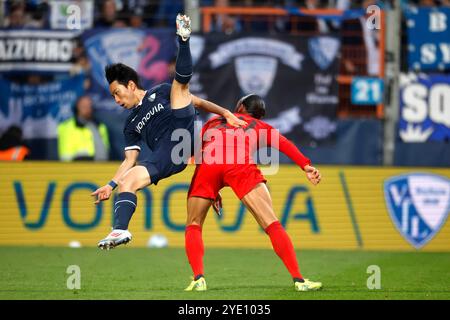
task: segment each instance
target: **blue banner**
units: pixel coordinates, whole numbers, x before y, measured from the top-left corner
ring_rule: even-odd
[[[91,65],[91,86],[88,92],[93,101],[97,117],[108,126],[112,144],[111,159],[122,159],[124,146],[123,125],[129,112],[116,104],[109,91],[109,85],[105,77],[104,69],[106,65],[121,62],[135,69],[139,74],[142,86],[146,89],[163,82],[170,82],[170,62],[175,59],[177,47],[175,32],[172,28],[164,29],[140,29],[122,28],[120,29],[92,29],[83,33],[82,40]]]
[[[410,74],[401,74],[400,107],[399,137],[404,142],[448,141],[450,137],[450,75],[430,75],[410,73]]]
[[[0,79],[0,120],[0,131],[2,132],[12,125],[16,125],[22,128],[23,134],[25,139],[51,139],[57,137],[57,125],[62,121],[72,116],[73,106],[78,97],[84,93],[83,85],[85,77],[83,74],[77,76],[39,85],[25,85],[13,83],[4,79]]]
[[[411,8],[405,12],[408,40],[408,64],[410,70],[437,71],[450,70],[450,8],[441,7],[439,8],[423,8]]]
[[[141,83],[144,88],[148,89],[157,84],[169,81],[169,66],[172,59],[174,59],[176,51],[176,37],[173,29],[142,29],[123,28],[119,29],[93,29],[83,33],[82,38],[91,66],[91,86],[90,93],[94,101],[94,104],[97,109],[120,111],[120,107],[116,105],[109,92],[109,85],[105,79],[104,68],[109,64],[121,62],[131,67],[137,71],[140,77]]]

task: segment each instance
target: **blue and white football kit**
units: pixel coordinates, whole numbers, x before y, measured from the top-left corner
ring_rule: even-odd
[[[124,129],[125,142],[126,144],[125,151],[135,149],[140,151],[142,142],[146,143],[149,148],[152,152],[148,158],[138,163],[138,164],[146,167],[150,175],[151,183],[156,185],[160,179],[166,178],[181,171],[186,167],[188,158],[193,154],[193,147],[191,142],[190,154],[182,155],[185,157],[180,164],[178,160],[174,162],[172,158],[172,148],[181,141],[172,141],[172,133],[177,129],[185,129],[192,143],[194,132],[194,123],[196,115],[196,111],[192,104],[180,109],[171,109],[170,102],[170,96],[171,84],[164,83],[156,86],[147,91],[141,103],[133,109],[126,121]]]

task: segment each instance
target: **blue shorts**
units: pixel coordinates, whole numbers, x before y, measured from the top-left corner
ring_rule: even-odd
[[[157,184],[160,180],[180,172],[186,168],[189,159],[193,153],[194,124],[196,116],[196,111],[193,105],[191,104],[183,108],[172,110],[172,117],[169,129],[160,137],[149,158],[139,162],[139,165],[146,167],[150,176],[151,184]],[[184,141],[183,147],[188,141],[181,138],[177,141],[172,141],[172,133],[178,129],[185,129],[184,133],[190,135],[189,144],[185,147],[189,147],[189,152],[179,154],[175,154],[176,158],[172,159],[172,150],[174,146],[180,147],[180,141]]]

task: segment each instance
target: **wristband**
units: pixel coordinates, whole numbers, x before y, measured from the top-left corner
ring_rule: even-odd
[[[107,184],[111,186],[113,190],[118,186],[117,183],[116,183],[112,180]]]

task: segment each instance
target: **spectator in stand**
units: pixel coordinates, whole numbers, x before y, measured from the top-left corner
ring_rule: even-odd
[[[126,21],[124,21],[124,17],[119,16],[118,11],[115,0],[106,0],[101,3],[100,12],[100,16],[96,19],[95,23],[95,27],[103,27],[107,28],[112,27],[126,27],[127,25]]]
[[[165,27],[169,26],[172,27],[173,23],[176,19],[177,13],[184,13],[184,0],[161,0],[155,15],[153,17],[155,25],[153,26]]]
[[[128,13],[128,23],[129,27],[136,28],[144,28],[148,26],[144,20],[144,9],[140,7],[136,7],[135,9]]]
[[[59,158],[64,161],[87,160],[97,160],[101,161],[108,160],[109,149],[110,149],[108,132],[105,125],[95,120],[93,116],[92,99],[88,96],[83,96],[78,99],[76,103],[73,117],[61,123],[58,127],[58,148]]]
[[[49,28],[50,25],[49,22],[50,7],[47,1],[38,0],[36,1],[27,1],[26,10],[29,13],[30,19],[27,27],[38,28]]]
[[[320,32],[326,32],[328,27],[327,22],[322,19],[318,19],[313,16],[308,16],[291,16],[289,21],[286,26],[286,31],[293,31],[309,35],[314,34]],[[315,0],[293,0],[291,1],[287,1],[287,5],[311,10],[315,9],[324,8],[324,4],[323,1]]]
[[[26,8],[25,3],[22,1],[16,1],[11,3],[8,9],[8,14],[6,18],[4,23],[4,27],[11,29],[21,29],[26,27],[26,24],[27,20],[25,8]]]
[[[226,34],[231,34],[242,31],[242,26],[240,21],[235,17],[225,14],[219,14],[214,16],[213,23],[212,21],[211,31],[216,32],[222,32]],[[228,0],[214,0],[214,7],[230,7],[230,1]]]
[[[75,66],[73,71],[72,69],[72,73],[88,72],[90,70],[90,66],[84,47],[80,38],[75,39],[75,45],[73,50],[73,54],[75,61]]]
[[[0,161],[20,161],[25,160],[30,151],[25,145],[23,141],[22,131],[20,127],[16,126],[10,126],[4,133],[0,138]]]
[[[121,0],[121,6],[120,15],[126,19],[128,26],[135,28],[144,28],[152,25],[151,18],[158,9],[158,1],[150,0]]]
[[[75,42],[76,44],[73,50],[73,54],[75,61],[70,71],[70,75],[76,75],[82,73],[89,76],[91,69],[91,65],[84,47],[80,38],[77,38]],[[87,90],[90,88],[91,84],[90,77],[86,76],[84,82],[84,89]]]
[[[49,6],[46,1],[34,1],[34,2],[19,0],[5,2],[7,3],[5,7],[7,14],[3,26],[10,29],[37,28],[44,28],[48,27],[48,20]]]

